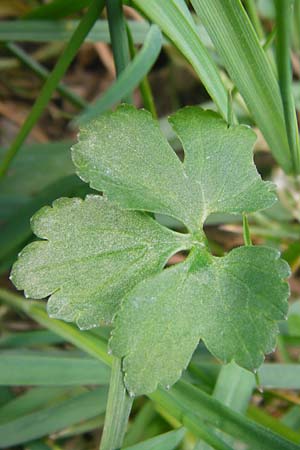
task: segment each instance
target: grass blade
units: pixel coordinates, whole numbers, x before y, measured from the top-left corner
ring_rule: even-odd
[[[64,20],[60,21],[48,20],[20,20],[10,21],[9,20],[1,22],[0,35],[0,41],[7,42],[7,41],[36,42],[61,42],[68,41],[78,26],[79,22],[76,20]],[[97,20],[95,24],[86,37],[84,41],[91,42],[97,42],[101,41],[106,43],[110,43],[110,37],[108,23],[106,20]],[[147,22],[128,21],[128,22],[133,38],[135,44],[143,44],[150,27]]]
[[[290,58],[291,42],[291,34],[294,0],[285,0],[287,1],[276,0],[277,34],[276,44],[277,62],[280,89],[284,113],[287,134],[290,148],[291,158],[293,166],[293,171],[296,175],[300,173],[300,148],[299,143],[297,119],[292,87],[292,74]]]
[[[134,4],[146,15],[154,22],[159,25],[164,34],[169,38],[191,64],[198,75],[211,97],[215,102],[222,116],[227,119],[227,92],[221,80],[218,70],[209,53],[200,40],[197,29],[189,12],[183,5],[183,1],[171,0],[162,3],[161,0],[134,0]]]
[[[223,431],[244,442],[257,450],[272,450],[276,449],[285,450],[299,450],[300,446],[289,441],[248,419],[243,415],[232,410],[203,392],[185,382],[180,381],[168,392],[161,389],[149,396],[161,406],[167,409],[172,415],[183,423],[188,429],[192,420],[194,426],[193,431],[195,435],[201,437],[201,428],[198,421],[204,420],[207,423]]]
[[[86,392],[63,401],[59,403],[23,416],[0,425],[0,447],[4,448],[27,442],[50,434],[61,430],[71,425],[96,416],[104,412],[105,410],[107,395],[107,388],[100,388],[96,390]]]
[[[110,107],[114,105],[133,90],[141,81],[149,71],[156,60],[160,52],[162,44],[162,37],[160,31],[157,26],[152,26],[150,29],[144,44],[141,50],[123,71],[115,82],[103,95],[97,102],[86,110],[75,122],[79,124],[82,124],[101,114]]]
[[[276,79],[266,55],[258,40],[257,36],[245,11],[240,0],[225,1],[221,0],[192,0],[192,4],[207,30],[215,46],[223,60],[226,68],[236,86],[243,97],[258,126],[262,131],[277,161],[286,172],[290,173],[292,169],[292,163],[288,144],[281,100],[278,85]]]
[[[2,351],[0,354],[2,367],[0,375],[0,385],[14,386],[21,385],[33,385],[64,386],[97,384],[108,384],[110,375],[110,371],[107,366],[94,359],[79,356],[69,355],[69,352],[61,352],[61,354],[55,352],[19,351],[14,352]]]
[[[53,93],[74,57],[89,31],[97,19],[104,6],[104,0],[93,0],[88,11],[78,26],[66,48],[58,60],[56,65],[43,87],[41,92],[19,132],[5,155],[0,167],[0,177],[4,175],[8,169],[12,160],[27,137],[44,110]]]
[[[183,438],[186,430],[184,428],[180,428],[180,429],[168,432],[160,435],[153,438],[129,447],[124,447],[123,450],[154,450],[152,449],[159,450],[174,450],[179,445]]]
[[[125,19],[124,21],[122,2],[121,0],[106,0],[106,5],[111,42],[113,53],[117,76],[119,76],[129,63],[130,61],[130,55],[128,41],[127,37]]]

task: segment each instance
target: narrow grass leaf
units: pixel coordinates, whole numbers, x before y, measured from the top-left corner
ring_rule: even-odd
[[[286,172],[292,172],[292,162],[290,158],[290,152],[287,138],[282,105],[278,85],[270,64],[240,0],[227,1],[219,0],[192,0],[193,5],[199,17],[202,21],[222,59],[228,72],[244,99],[258,126],[262,131],[274,155],[278,162]]]
[[[161,2],[161,0],[134,0],[134,4],[147,16],[160,27],[163,32],[174,44],[191,64],[203,83],[209,94],[216,104],[222,116],[226,119],[227,115],[227,92],[221,80],[218,69],[208,51],[203,44],[199,36],[197,29],[189,12],[182,1],[174,0],[170,0],[166,2]]]
[[[128,65],[113,84],[94,105],[89,107],[76,119],[76,123],[83,124],[99,115],[114,105],[131,92],[143,79],[150,70],[159,55],[162,45],[162,36],[158,27],[152,26],[149,31],[145,40],[143,47],[135,57]]]
[[[43,408],[32,413],[0,425],[0,447],[3,448],[9,447],[30,441],[45,436],[63,429],[71,425],[91,418],[104,412],[106,406],[107,392],[107,388],[99,388],[99,389],[80,394],[66,400],[62,401],[56,405]]]
[[[241,414],[234,411],[188,383],[181,381],[168,392],[160,389],[150,396],[157,403],[161,406],[167,408],[173,416],[179,420],[184,426],[189,427],[192,421],[194,435],[201,437],[201,427],[198,421],[203,420],[207,423],[244,442],[256,450],[272,450],[276,449],[285,450],[299,450],[300,446],[287,440],[250,420]]]
[[[45,351],[42,352],[30,351],[23,352],[19,351],[15,352],[3,351],[0,354],[1,360],[0,385],[8,385],[12,386],[23,385],[35,385],[64,386],[97,384],[107,384],[109,381],[110,371],[107,366],[103,365],[97,360],[80,356],[68,355],[69,352],[54,353]]]
[[[186,431],[184,428],[180,428],[177,430],[171,431],[167,433],[162,434],[153,438],[129,447],[124,447],[123,450],[154,450],[152,449],[159,450],[173,450],[179,445],[183,438]]]
[[[1,23],[0,34],[0,41],[6,42],[10,41],[17,42],[61,42],[68,41],[78,26],[79,20],[62,20],[58,21],[50,20],[18,20],[12,21],[8,20]],[[94,26],[85,38],[87,42],[100,42],[110,43],[110,38],[108,24],[107,20],[97,20]],[[129,21],[128,22],[133,38],[134,44],[143,44],[150,27],[150,25],[146,22]]]

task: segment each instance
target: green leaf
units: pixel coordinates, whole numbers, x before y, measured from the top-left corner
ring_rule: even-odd
[[[143,278],[162,269],[169,257],[182,248],[186,248],[187,238],[164,228],[150,217],[138,212],[122,211],[101,196],[89,196],[83,201],[77,198],[71,199],[63,198],[54,202],[52,207],[44,207],[33,217],[32,226],[34,233],[44,241],[30,243],[21,253],[12,270],[12,280],[19,289],[24,289],[26,295],[37,299],[51,296],[48,302],[48,312],[50,316],[68,321],[74,321],[82,329],[99,326],[101,322],[110,322],[124,294]]]
[[[80,177],[94,188],[105,192],[108,197],[126,208],[151,211],[168,215],[179,219],[192,231],[198,231],[210,213],[225,212],[238,213],[256,211],[272,205],[276,198],[271,185],[261,181],[252,160],[252,147],[256,137],[249,128],[242,126],[227,127],[226,123],[215,113],[204,111],[198,107],[189,107],[182,110],[170,119],[183,144],[185,152],[185,160],[183,165],[160,131],[157,123],[148,112],[123,104],[115,113],[107,113],[84,127],[81,131],[79,141],[73,148],[73,159]]]
[[[253,163],[252,150],[255,135],[248,127],[227,125],[217,114],[194,107],[186,108],[173,116],[170,121],[183,144],[185,157],[182,163],[159,129],[158,122],[147,112],[124,104],[115,111],[104,114],[81,130],[79,142],[73,148],[73,159],[80,177],[94,188],[104,192],[106,197],[90,196],[84,201],[77,199],[61,199],[33,216],[33,232],[44,241],[31,244],[23,251],[13,269],[12,278],[18,289],[24,289],[27,296],[42,298],[51,295],[48,306],[50,316],[76,322],[80,328],[89,328],[111,320],[116,316],[114,333],[111,346],[116,355],[123,359],[126,386],[132,394],[150,393],[159,385],[168,386],[175,382],[188,363],[200,338],[216,357],[224,361],[234,360],[245,368],[256,369],[262,362],[264,353],[271,352],[275,344],[277,322],[286,315],[288,288],[283,279],[288,276],[287,264],[280,261],[278,251],[262,247],[244,247],[234,250],[224,258],[215,258],[205,249],[204,222],[211,213],[247,213],[271,206],[276,198],[271,184],[262,181]],[[164,214],[180,220],[186,225],[191,234],[177,234],[159,224],[144,211]],[[192,251],[186,262],[171,269],[162,270],[171,255],[183,249]]]
[[[115,328],[111,342],[111,348],[116,355],[123,358],[123,367],[125,374],[125,383],[129,391],[135,394],[149,393],[155,390],[158,384],[167,387],[176,382],[187,365],[200,339],[204,341],[210,352],[223,362],[234,360],[240,365],[251,370],[257,369],[263,361],[265,353],[270,353],[274,348],[278,331],[277,321],[285,317],[287,310],[288,285],[282,279],[288,276],[289,272],[287,264],[279,259],[279,253],[272,248],[248,246],[232,250],[226,257],[218,258],[196,252],[189,257],[185,262],[163,272],[140,283],[125,299],[115,321]]]

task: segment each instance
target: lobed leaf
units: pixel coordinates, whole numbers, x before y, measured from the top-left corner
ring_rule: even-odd
[[[79,142],[73,147],[73,159],[80,177],[108,197],[90,196],[85,199],[60,199],[34,216],[32,223],[35,234],[42,240],[25,247],[12,271],[12,279],[17,287],[33,298],[50,297],[48,308],[49,316],[76,322],[80,328],[90,328],[114,320],[115,328],[111,342],[112,351],[122,359],[126,386],[132,394],[151,393],[159,384],[165,386],[173,384],[187,365],[200,338],[216,357],[225,362],[233,360],[247,369],[256,369],[275,344],[278,321],[286,316],[288,287],[284,280],[289,274],[287,265],[280,259],[277,251],[264,247],[240,247],[222,258],[214,258],[205,247],[203,224],[211,213],[247,213],[271,206],[275,200],[273,185],[262,181],[253,163],[252,152],[255,134],[246,126],[228,126],[217,114],[194,107],[187,107],[169,119],[184,147],[184,162],[180,161],[150,113],[124,104],[114,112],[104,114],[81,130]],[[191,234],[178,234],[162,226],[144,211],[164,214],[182,220]],[[171,255],[183,249],[192,251],[185,262],[170,269],[162,270]]]
[[[48,313],[52,317],[75,322],[83,329],[99,326],[101,322],[110,322],[124,294],[145,277],[162,269],[169,257],[180,249],[188,246],[187,237],[176,233],[161,226],[149,216],[139,212],[123,211],[100,196],[89,196],[83,201],[77,198],[70,199],[64,198],[55,201],[52,207],[44,207],[33,217],[32,226],[34,233],[43,240],[29,244],[21,253],[13,268],[11,277],[16,287],[25,291],[26,296],[38,299],[51,296],[48,302]]]
[[[282,280],[289,275],[288,265],[280,259],[277,251],[271,248],[250,246],[234,249],[225,257],[217,258],[199,251],[193,252],[186,262],[180,264],[144,281],[137,285],[125,299],[115,321],[115,327],[110,344],[113,352],[123,360],[123,367],[125,374],[125,383],[129,391],[137,395],[153,392],[160,385],[167,387],[175,383],[180,377],[182,370],[186,368],[200,339],[202,339],[212,354],[225,363],[233,360],[242,367],[252,370],[257,369],[263,361],[265,353],[270,353],[274,348],[278,331],[277,321],[284,319],[287,311],[288,284]]]
[[[190,231],[199,231],[209,214],[215,212],[226,212],[239,213],[256,211],[271,206],[276,199],[272,185],[262,181],[255,168],[252,157],[252,149],[256,135],[246,126],[235,126],[228,128],[226,123],[216,113],[204,111],[198,107],[188,107],[171,117],[170,121],[183,144],[185,152],[185,161],[183,165],[162,134],[157,123],[148,112],[123,104],[116,112],[103,115],[82,129],[79,141],[73,148],[73,160],[80,177],[94,188],[105,192],[108,197],[120,204],[123,208],[143,210],[169,215],[182,221]]]

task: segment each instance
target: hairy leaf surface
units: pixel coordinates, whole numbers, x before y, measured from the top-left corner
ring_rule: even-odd
[[[167,270],[138,284],[125,299],[116,319],[114,332],[110,344],[114,353],[124,359],[125,382],[129,391],[137,395],[153,392],[158,384],[168,387],[179,379],[182,371],[187,366],[200,338],[204,341],[208,349],[219,359],[225,363],[234,360],[240,365],[251,370],[258,368],[263,361],[265,353],[269,353],[273,350],[278,329],[277,321],[283,319],[287,312],[288,284],[282,280],[289,275],[288,265],[279,258],[279,253],[272,248],[251,246],[234,249],[225,257],[217,258],[203,252],[192,254],[185,262]]]
[[[71,199],[63,198],[54,202],[52,207],[45,207],[33,217],[32,226],[34,233],[43,240],[28,245],[21,254],[12,271],[12,279],[17,287],[24,290],[27,296],[38,299],[52,295],[48,302],[49,316],[75,322],[83,329],[99,326],[101,322],[110,322],[124,294],[143,278],[162,269],[169,257],[178,250],[189,245],[186,236],[175,233],[161,226],[149,216],[139,212],[122,211],[101,196],[89,196],[83,201],[77,198]]]
[[[175,130],[182,141],[185,152],[185,163],[181,162],[162,134],[157,123],[148,112],[123,104],[116,112],[104,114],[81,130],[79,142],[73,148],[73,159],[80,177],[94,188],[105,192],[107,196],[125,208],[150,211],[172,216],[182,221],[193,232],[202,227],[204,221],[211,212],[227,212],[238,213],[255,211],[271,206],[276,198],[271,184],[262,181],[255,168],[252,157],[252,149],[256,135],[246,126],[236,126],[228,128],[226,123],[215,113],[204,111],[198,107],[185,108],[170,118]]]

